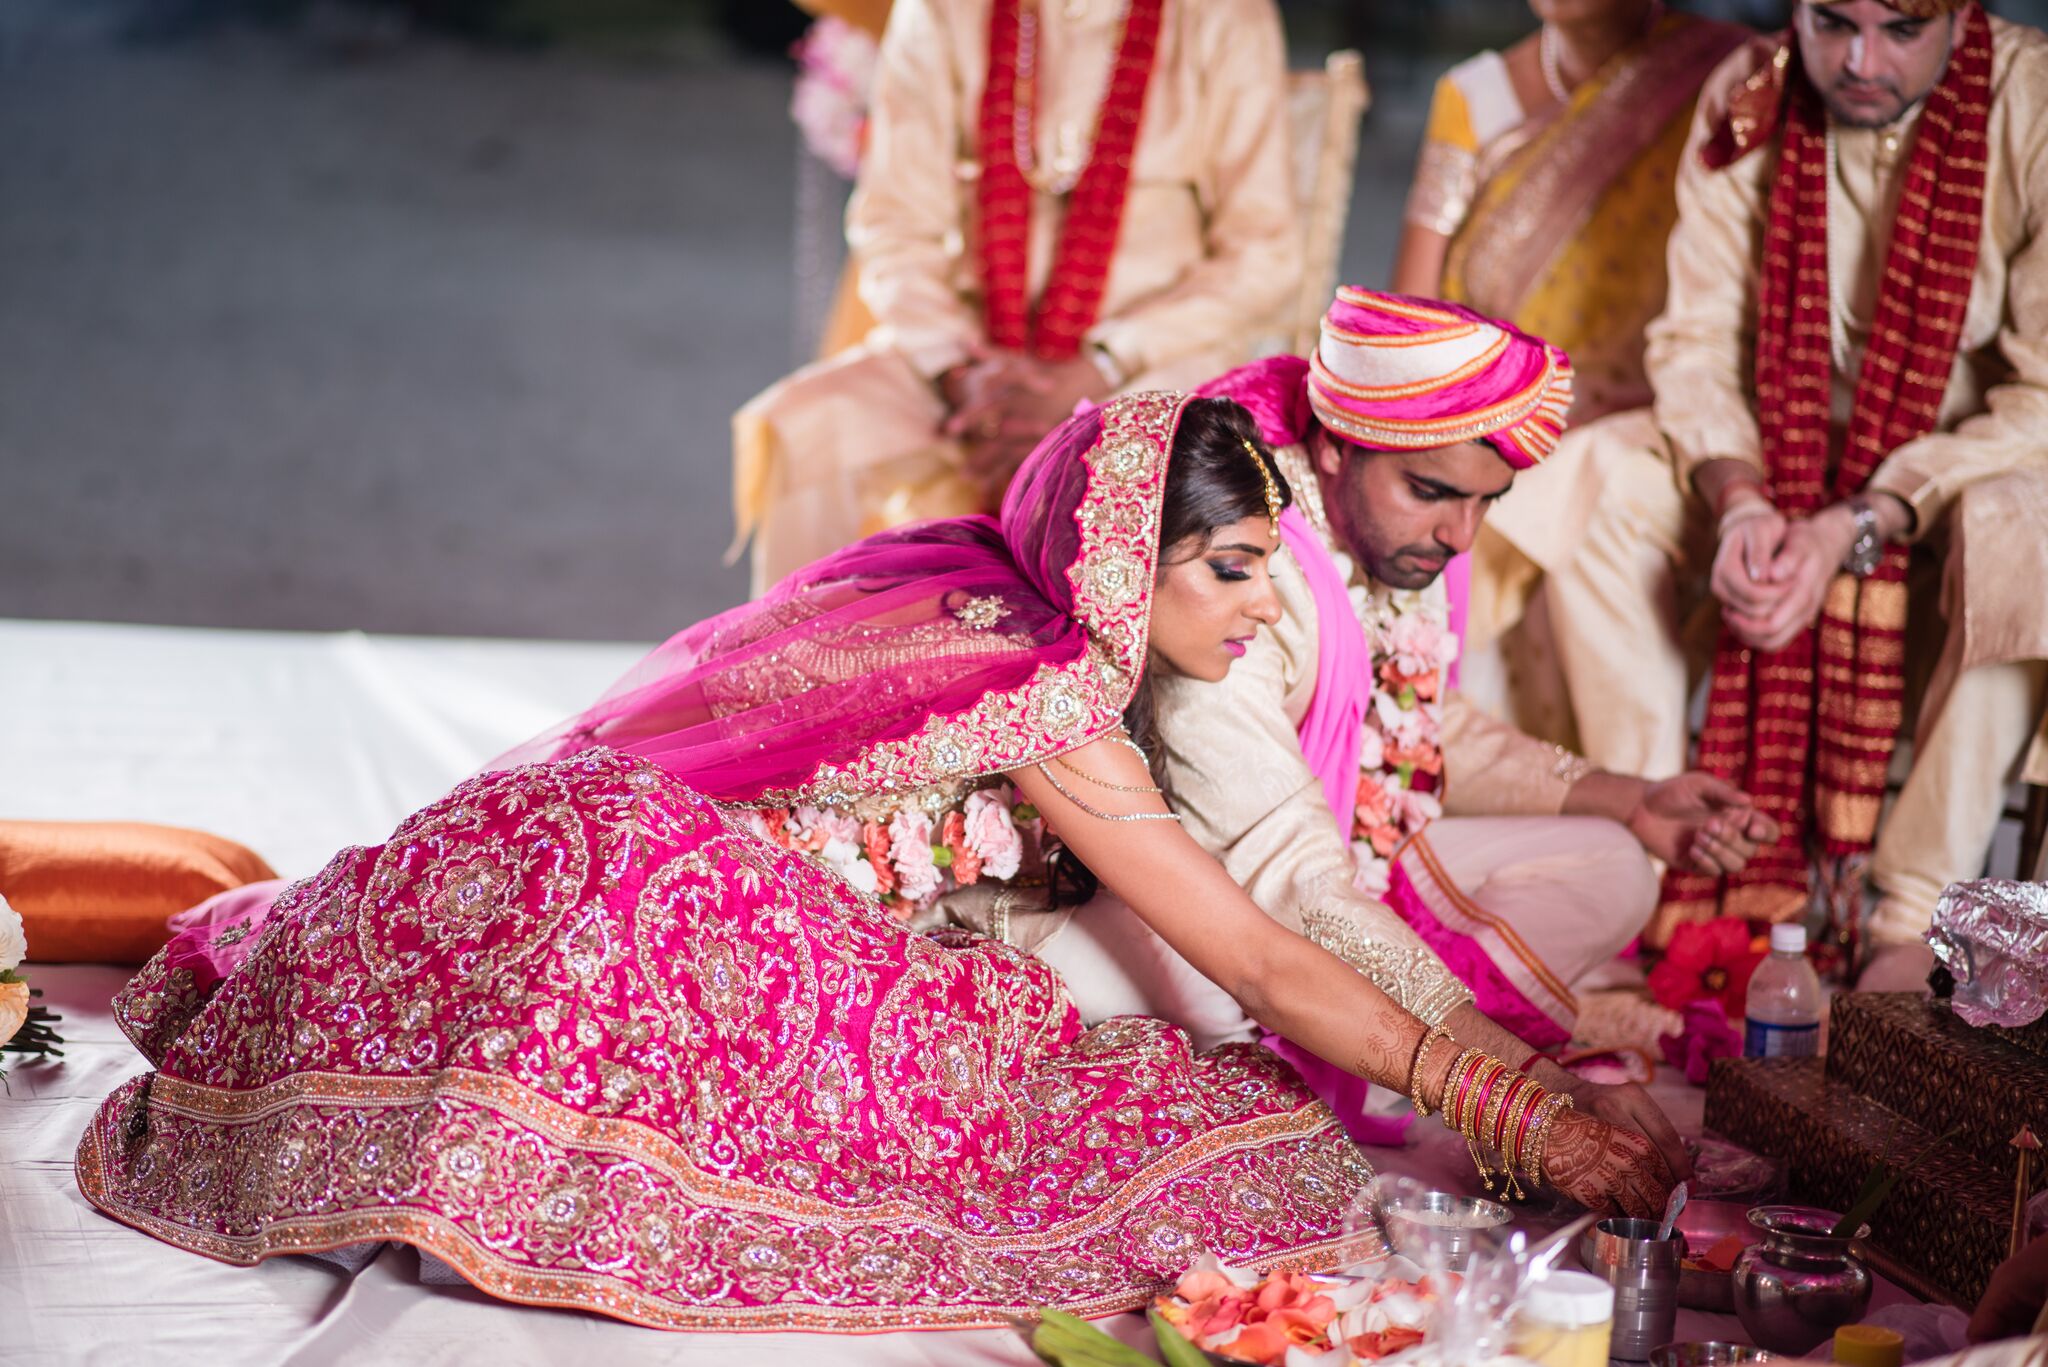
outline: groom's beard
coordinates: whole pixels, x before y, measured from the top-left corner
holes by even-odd
[[[1424,589],[1443,573],[1451,553],[1435,543],[1421,543],[1401,548],[1377,564],[1368,564],[1368,571],[1375,580],[1394,588],[1405,590]]]

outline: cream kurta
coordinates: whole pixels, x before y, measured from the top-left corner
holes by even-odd
[[[847,221],[863,299],[879,325],[863,345],[794,374],[751,401],[735,419],[735,503],[742,532],[756,527],[756,589],[871,530],[890,515],[880,504],[892,492],[939,480],[957,466],[958,451],[936,431],[947,413],[931,380],[967,357],[983,336],[974,230],[979,107],[985,70],[990,0],[897,0],[882,44],[864,162]],[[1105,349],[1134,388],[1187,387],[1244,361],[1256,337],[1278,325],[1299,289],[1302,248],[1290,172],[1284,43],[1273,0],[1207,0],[1166,5],[1116,249],[1091,344]],[[1092,143],[1093,123],[1124,23],[1117,0],[1060,0],[1040,6],[1041,52],[1038,163],[1054,176],[1078,174]],[[1030,244],[1031,289],[1035,298],[1050,270],[1066,198],[1041,191],[1034,198]],[[912,505],[897,515],[941,514],[962,508]]]
[[[1992,18],[1993,63],[1983,235],[1958,355],[1934,433],[1895,449],[1877,468],[1869,485],[1907,500],[1917,517],[1913,537],[1927,545],[1910,610],[1909,676],[1927,678],[1911,777],[1880,834],[1872,876],[1886,897],[1874,927],[1880,938],[1914,939],[1945,880],[1975,875],[1996,823],[2009,766],[2033,741],[2028,776],[2048,779],[2048,728],[2041,717],[2048,625],[2038,586],[2048,581],[2048,231],[2048,34]],[[1575,560],[1550,574],[1551,618],[1586,753],[1598,762],[1662,776],[1683,764],[1688,673],[1678,630],[1689,596],[1702,595],[1713,542],[1690,484],[1694,470],[1716,456],[1762,465],[1752,374],[1759,251],[1775,157],[1765,148],[1717,172],[1696,155],[1732,89],[1761,59],[1755,47],[1732,56],[1708,81],[1677,184],[1680,219],[1670,245],[1670,303],[1649,332],[1648,371],[1657,396],[1654,410],[1618,415],[1568,436],[1555,458],[1596,476],[1602,499]],[[1836,130],[1837,172],[1829,182],[1835,420],[1846,420],[1872,317],[1891,217],[1911,152],[1914,116],[1889,130]]]
[[[1994,17],[1992,86],[1983,236],[1957,358],[1935,432],[1897,449],[1880,464],[1869,487],[1894,493],[1912,505],[1921,537],[1935,530],[1963,487],[2004,471],[2048,465],[2048,132],[2048,35]],[[1759,60],[1753,46],[1727,60],[1709,79],[1676,185],[1681,217],[1669,250],[1670,283],[1666,313],[1649,328],[1646,362],[1656,398],[1653,410],[1685,487],[1699,463],[1730,456],[1763,468],[1752,375],[1760,245],[1775,157],[1761,150],[1720,171],[1707,170],[1696,153],[1731,91]],[[1918,112],[1895,129],[1836,129],[1838,175],[1830,184],[1836,420],[1845,420],[1875,308],[1882,262]]]

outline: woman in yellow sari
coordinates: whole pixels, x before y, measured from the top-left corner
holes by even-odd
[[[1530,0],[1541,29],[1502,52],[1485,51],[1449,70],[1436,87],[1393,274],[1393,290],[1443,298],[1507,320],[1566,349],[1578,381],[1572,426],[1651,401],[1643,364],[1644,328],[1664,308],[1665,247],[1676,218],[1674,180],[1697,94],[1709,71],[1748,36],[1748,30],[1666,10],[1660,0]],[[1534,733],[1570,746],[1575,742],[1561,676],[1551,660],[1538,587],[1542,574],[1570,554],[1597,494],[1598,478],[1568,462],[1531,473],[1487,520],[1463,577],[1456,561],[1446,579],[1465,642],[1463,686],[1477,701]]]

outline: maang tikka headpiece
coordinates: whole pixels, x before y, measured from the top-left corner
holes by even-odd
[[[1283,510],[1283,503],[1278,486],[1267,461],[1249,439],[1241,438],[1242,444],[1259,472],[1264,486],[1264,497],[1272,531],[1275,536],[1279,536],[1279,519]]]

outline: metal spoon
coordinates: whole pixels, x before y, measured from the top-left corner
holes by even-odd
[[[1656,1238],[1660,1241],[1670,1239],[1675,1223],[1688,1198],[1687,1184],[1681,1181],[1673,1189],[1668,1200]]]

